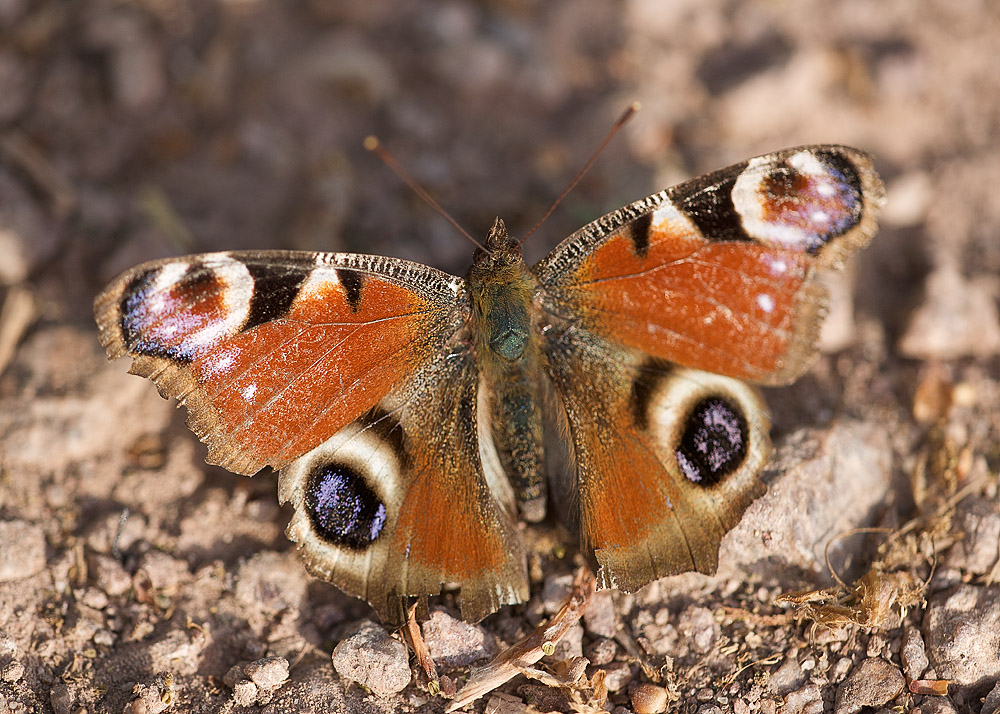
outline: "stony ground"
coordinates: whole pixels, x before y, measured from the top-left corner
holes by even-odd
[[[381,252],[464,273],[470,247],[360,145],[374,132],[463,225],[480,234],[500,214],[516,234],[530,228],[628,101],[645,108],[527,248],[536,258],[584,221],[673,182],[759,153],[800,143],[839,142],[872,150],[889,188],[882,233],[836,285],[820,362],[796,386],[768,391],[778,455],[765,476],[770,488],[725,543],[719,576],[667,578],[632,596],[603,592],[544,665],[552,672],[581,652],[591,661],[584,675],[609,691],[569,690],[519,678],[472,707],[490,712],[644,710],[665,694],[672,712],[1000,712],[1000,523],[997,476],[1000,459],[1000,76],[995,67],[1000,15],[989,0],[739,2],[731,0],[588,0],[397,3],[251,0],[0,0],[0,712],[441,712],[447,701],[432,694],[402,645],[374,623],[368,607],[308,578],[282,534],[287,515],[276,506],[273,474],[247,480],[203,465],[204,450],[152,386],[105,362],[90,315],[91,297],[115,273],[145,259],[214,249],[278,247]],[[459,623],[451,597],[436,598],[422,632],[439,667],[453,684],[559,607],[574,571],[574,554],[553,528],[534,530],[533,600],[471,627]]]

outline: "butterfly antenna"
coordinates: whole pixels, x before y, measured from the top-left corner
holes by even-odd
[[[614,137],[623,127],[640,109],[640,103],[636,101],[630,104],[613,125],[601,143],[586,163],[577,173],[567,186],[555,200],[543,216],[524,236],[518,243],[519,247],[546,221],[565,198],[576,186],[593,165],[598,157]]]
[[[364,147],[373,153],[396,173],[411,189],[435,211],[444,218],[461,234],[481,249],[487,250],[484,245],[477,240],[456,221],[418,182],[404,169],[390,152],[382,146],[376,136],[367,136],[363,143]]]

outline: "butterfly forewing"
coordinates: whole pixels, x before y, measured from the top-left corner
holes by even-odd
[[[435,354],[462,323],[459,280],[424,266],[374,257],[273,251],[212,254],[143,264],[118,278],[96,299],[95,308],[103,342],[112,358],[127,354],[135,359],[132,371],[155,380],[163,395],[177,397],[189,408],[189,426],[209,445],[211,461],[248,475],[267,465],[278,468],[314,447],[367,410]]]
[[[884,193],[868,157],[850,148],[828,146],[793,149],[753,159],[656,194],[595,221],[566,240],[535,268],[551,312],[572,315],[576,322],[619,343],[676,363],[763,384],[781,384],[796,378],[809,364],[826,298],[816,272],[838,266],[846,255],[868,243],[875,231],[875,215]]]

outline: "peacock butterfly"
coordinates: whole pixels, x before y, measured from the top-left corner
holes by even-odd
[[[867,154],[840,145],[791,148],[745,161],[641,199],[580,228],[531,268],[498,218],[464,279],[400,259],[358,254],[260,251],[205,254],[145,263],[116,278],[94,301],[101,342],[112,359],[129,355],[132,372],[153,379],[163,397],[175,397],[189,409],[188,425],[209,447],[209,461],[248,476],[267,466],[280,470],[279,499],[295,506],[287,531],[312,573],[367,601],[389,622],[403,621],[407,599],[439,593],[444,584],[459,583],[463,618],[474,620],[528,597],[525,551],[514,521],[543,519],[550,491],[595,571],[599,586],[633,591],[656,578],[689,570],[715,571],[720,540],[763,488],[756,476],[771,454],[768,411],[754,386],[788,384],[809,366],[827,299],[819,278],[872,239],[885,190]],[[547,470],[543,436],[554,433],[566,442],[570,466]]]

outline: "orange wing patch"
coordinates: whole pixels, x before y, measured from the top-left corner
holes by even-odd
[[[259,325],[226,341],[193,363],[195,378],[204,386],[207,398],[219,414],[224,428],[243,449],[251,450],[271,463],[282,463],[303,454],[372,407],[427,356],[427,335],[436,316],[432,304],[411,290],[374,278],[365,278],[364,296],[355,309],[341,284],[332,280],[307,282],[285,317]]]
[[[767,375],[781,371],[783,359],[797,339],[797,314],[800,291],[811,275],[810,256],[756,244],[706,243],[702,238],[683,236],[661,242],[670,244],[663,250],[654,242],[647,257],[621,255],[628,239],[619,235],[600,248],[581,267],[585,272],[577,289],[584,309],[590,313],[598,331],[621,343],[673,362],[743,379],[766,381]],[[686,254],[664,260],[656,253]]]
[[[751,242],[710,242],[699,235],[696,229],[675,213],[673,217],[656,220],[650,228],[648,246],[641,252],[625,230],[611,237],[579,265],[575,282],[569,287],[593,329],[623,344],[660,358],[733,377],[762,382],[784,381],[802,343],[811,345],[813,294],[808,288],[813,274],[812,258],[807,254]]]

